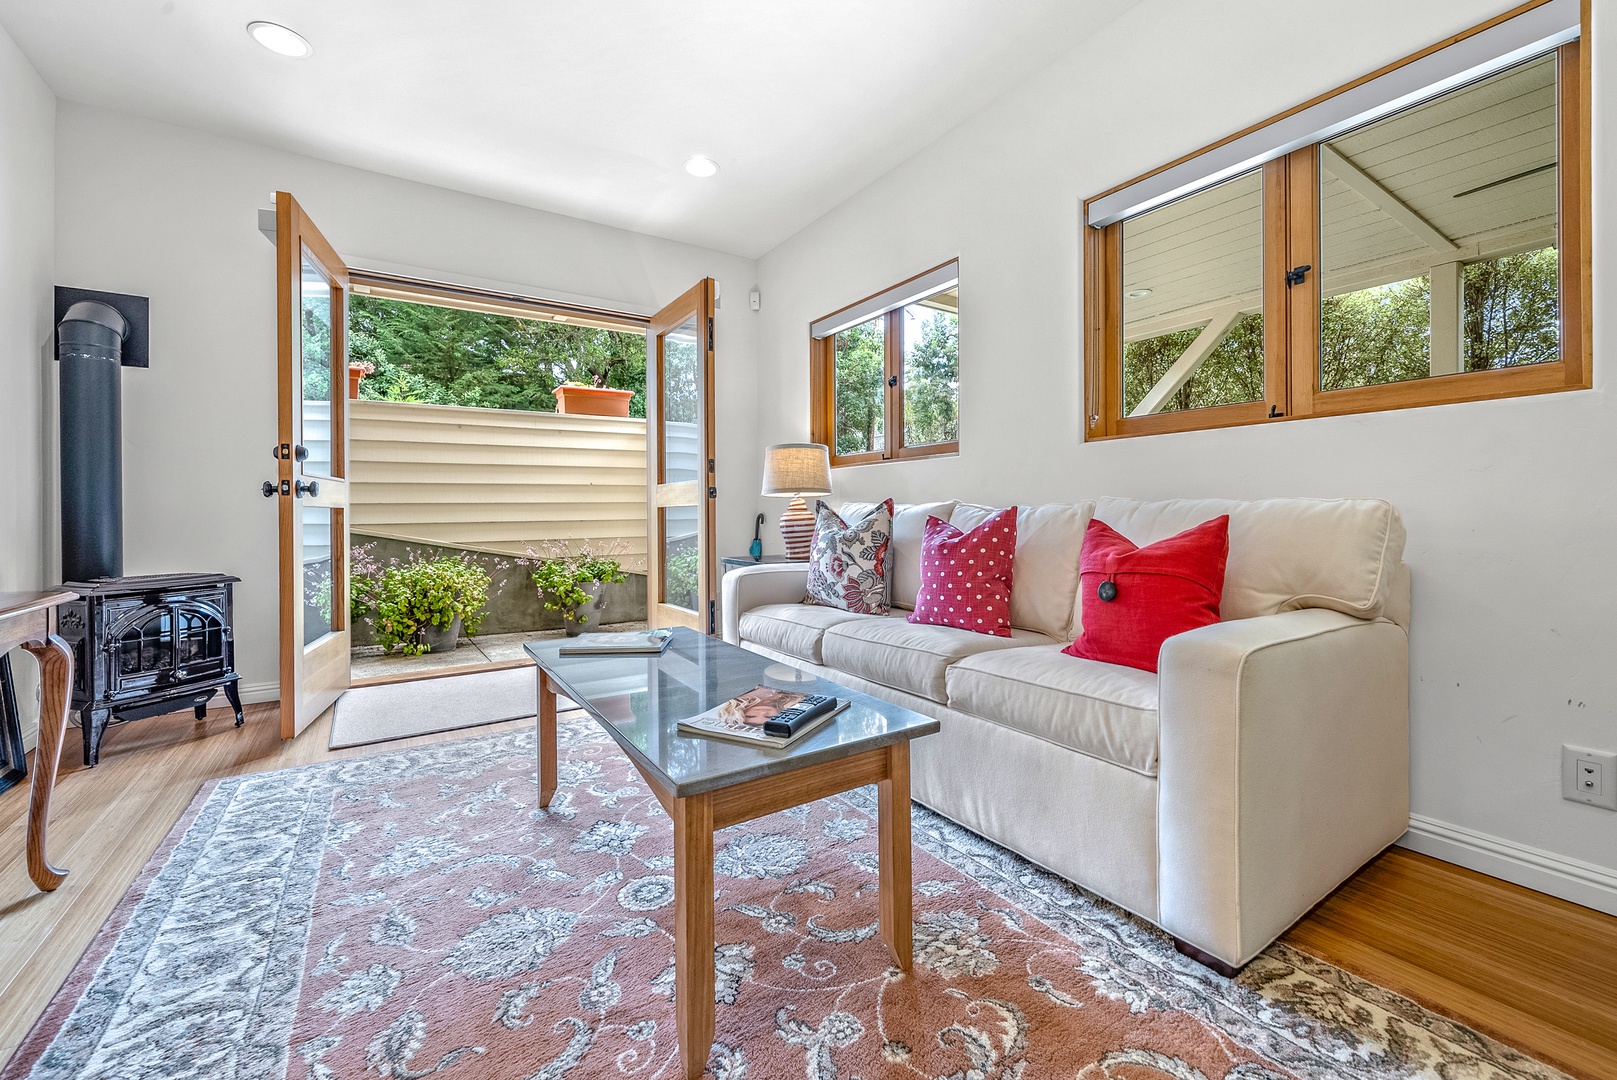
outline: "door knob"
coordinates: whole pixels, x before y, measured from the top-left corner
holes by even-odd
[[[276,494],[277,486],[274,481],[265,480],[261,487],[262,494],[266,498],[272,498]]]
[[[294,486],[295,494],[299,497],[306,495],[313,497],[317,497],[319,493],[319,483],[316,481],[308,481],[298,480]]]

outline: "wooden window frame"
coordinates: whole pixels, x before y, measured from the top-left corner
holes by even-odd
[[[863,321],[883,320],[884,366],[884,450],[839,456],[836,451],[835,382],[835,333],[819,338],[810,337],[810,416],[811,440],[829,447],[830,464],[834,468],[953,455],[959,452],[959,440],[910,446],[904,443],[903,412],[904,390],[903,313],[908,303]],[[957,261],[952,259],[826,315],[821,319],[831,319],[888,292],[920,279]]]
[[[1582,37],[1557,47],[1557,109],[1560,359],[1517,367],[1426,376],[1417,379],[1324,391],[1319,388],[1320,274],[1312,273],[1306,286],[1287,288],[1284,275],[1291,266],[1320,266],[1319,142],[1263,164],[1263,240],[1265,400],[1133,417],[1123,415],[1123,371],[1122,220],[1098,228],[1082,224],[1085,343],[1084,440],[1089,441],[1448,404],[1587,389],[1592,386],[1591,200],[1589,0],[1582,0]],[[1546,0],[1533,1],[1085,201],[1083,211],[1100,198],[1351,89],[1543,4]]]

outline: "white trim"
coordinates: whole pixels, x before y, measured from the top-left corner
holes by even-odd
[[[1095,200],[1088,207],[1087,224],[1097,228],[1140,214],[1252,169],[1292,151],[1328,139],[1544,53],[1581,36],[1581,0],[1551,0],[1545,4],[1318,103]]]
[[[1617,915],[1617,871],[1413,813],[1408,832],[1397,842],[1399,846],[1610,914]]]
[[[958,285],[959,273],[959,261],[955,260],[943,266],[885,291],[850,307],[811,323],[810,332],[813,339],[822,339],[933,294]]]
[[[280,696],[278,682],[271,682],[250,684],[242,683],[238,684],[240,695],[244,704],[254,704],[279,701]]]

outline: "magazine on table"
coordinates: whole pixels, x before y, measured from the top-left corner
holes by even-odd
[[[583,633],[565,642],[558,651],[559,656],[622,655],[659,655],[665,650],[672,636],[671,630],[666,629],[642,631]]]
[[[677,722],[680,733],[720,738],[774,748],[784,747],[822,726],[850,705],[850,701],[767,686],[758,686],[697,716]]]

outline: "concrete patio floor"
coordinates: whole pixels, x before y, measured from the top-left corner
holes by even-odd
[[[454,652],[424,654],[419,656],[385,655],[380,646],[363,646],[352,649],[352,676],[355,681],[415,674],[420,675],[435,674],[449,669],[468,668],[527,659],[522,647],[526,642],[563,637],[565,632],[559,629],[513,634],[487,635],[461,639]],[[644,630],[649,625],[644,622],[627,622],[590,627],[592,631],[610,632]]]

